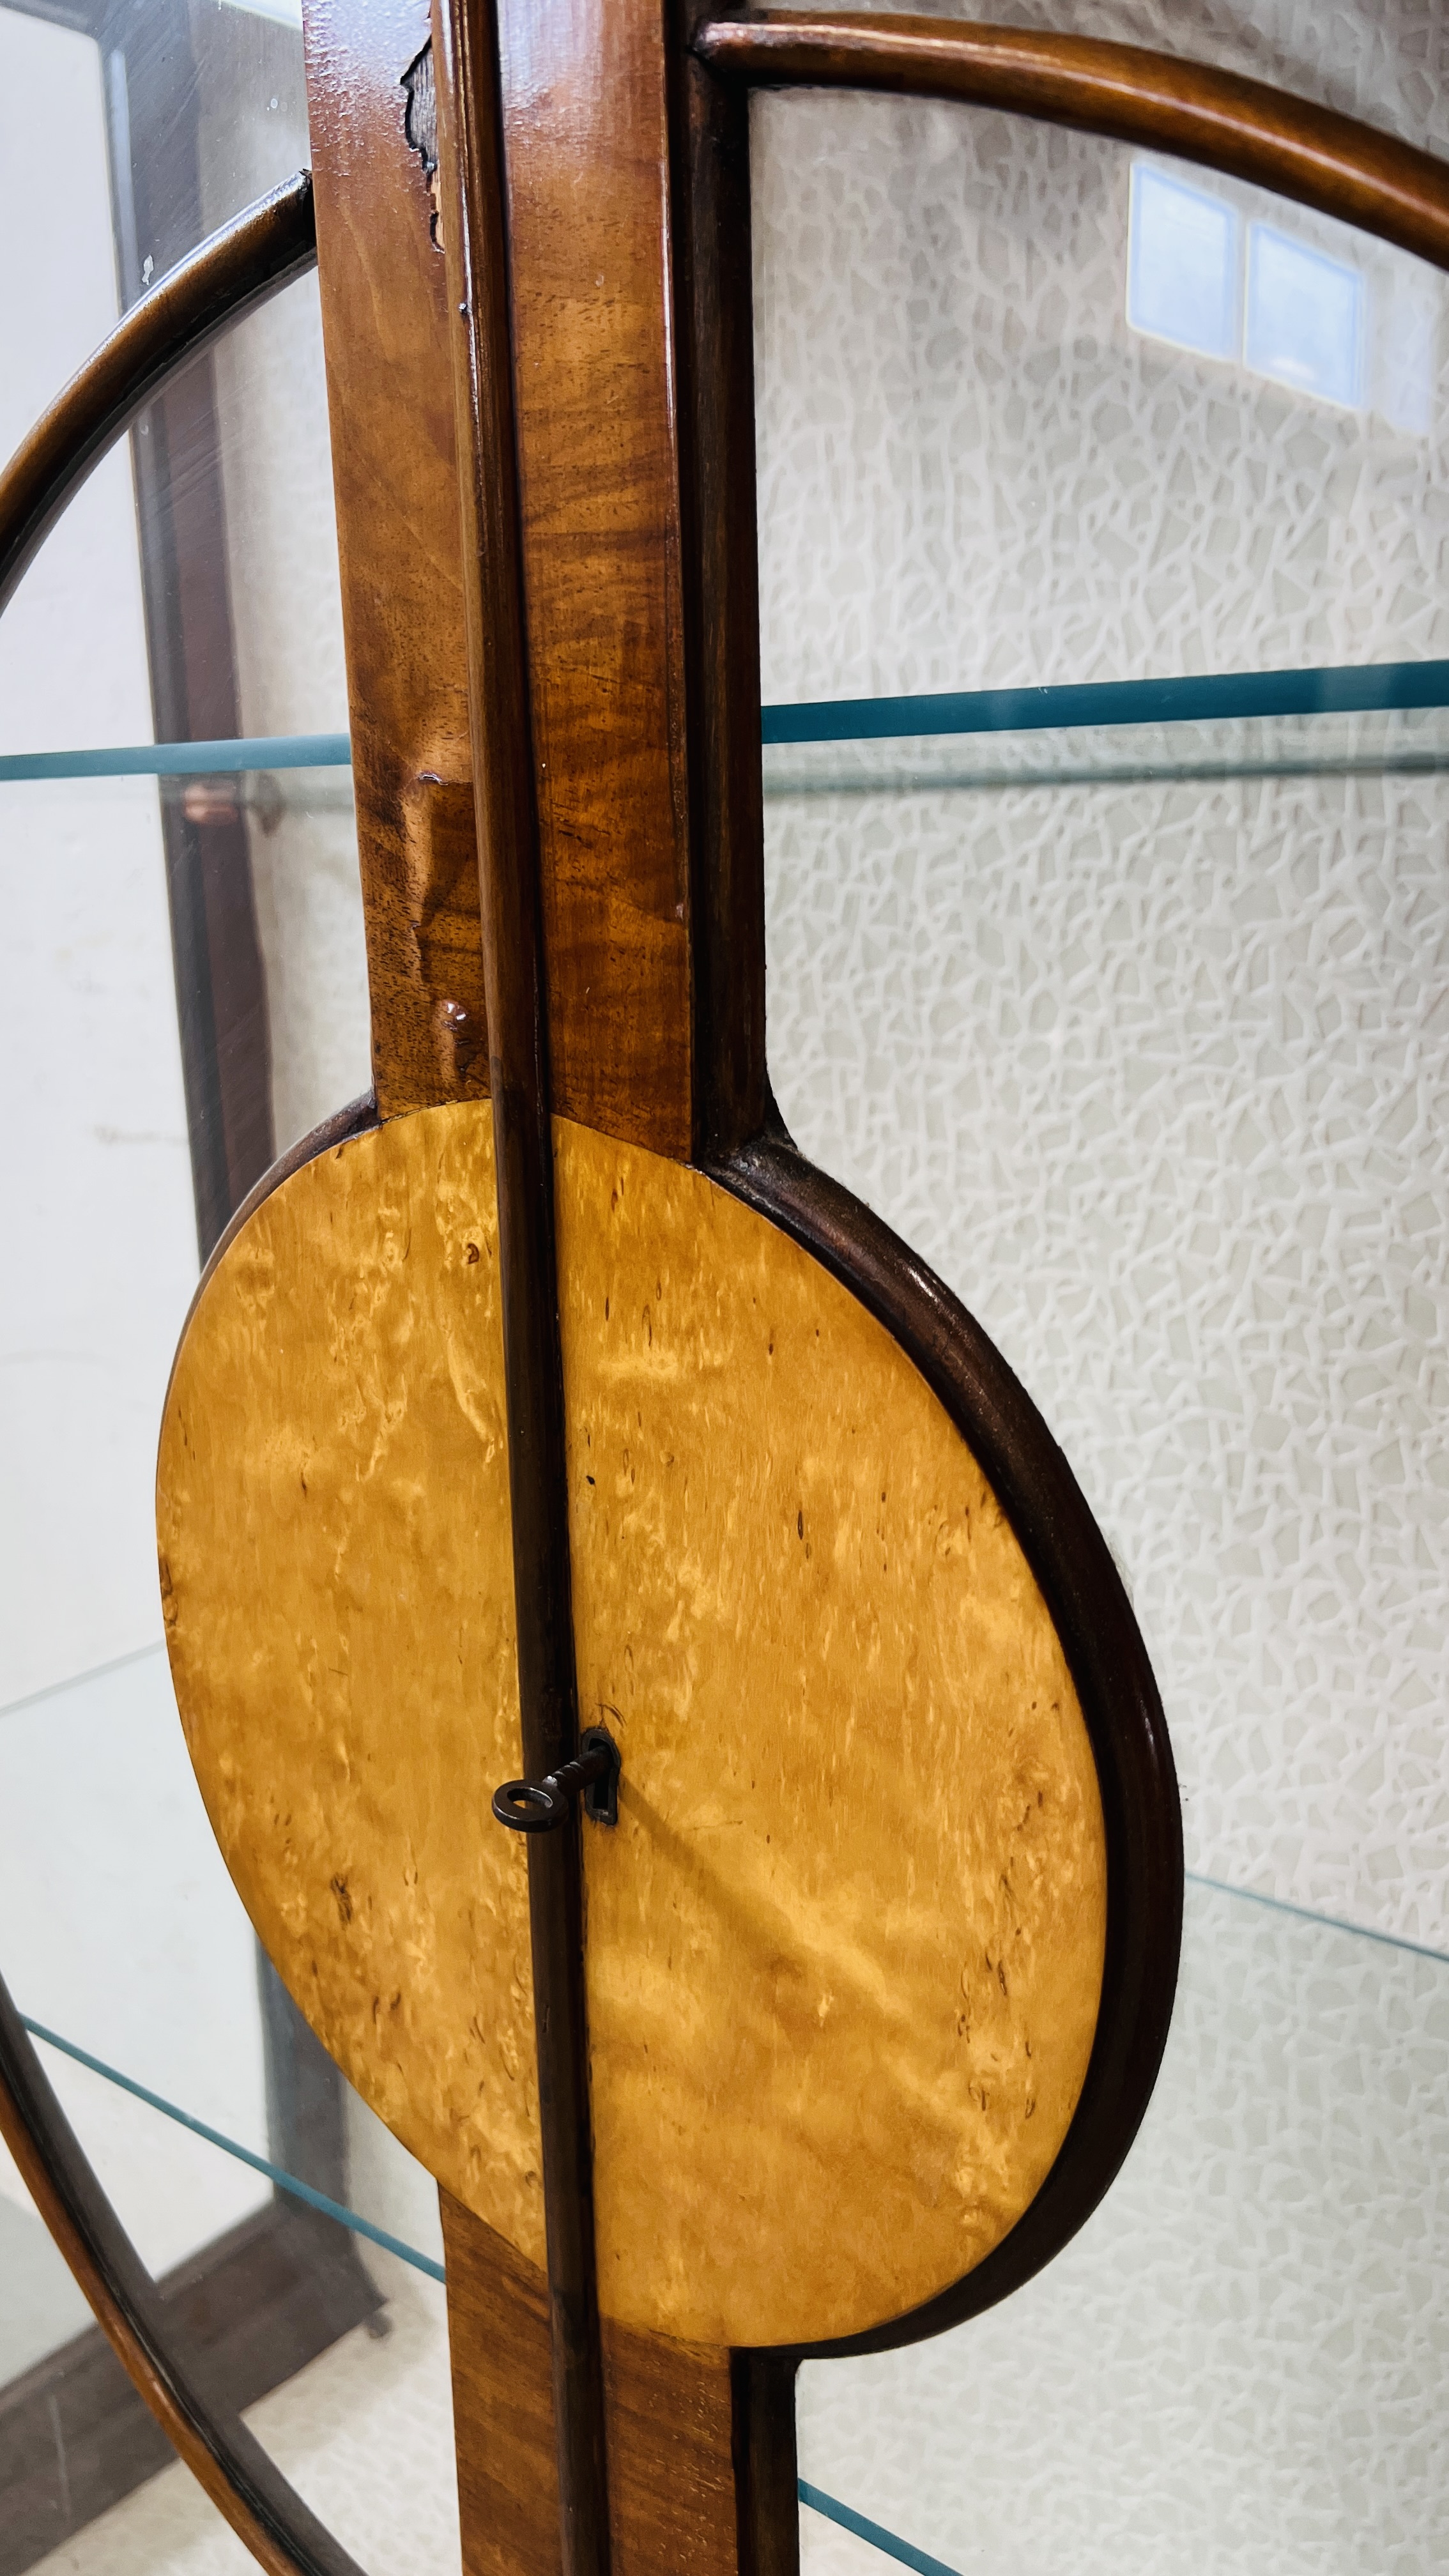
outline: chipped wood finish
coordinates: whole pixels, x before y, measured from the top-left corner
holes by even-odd
[[[567,7],[499,0],[498,25],[523,540],[548,976],[552,1103],[559,1112],[683,1158],[692,1133],[688,857],[679,463],[674,382],[666,70],[659,0],[579,0]]]
[[[862,2332],[942,2291],[1001,2240],[1052,2166],[1081,2088],[1095,2031],[1105,1928],[1105,1852],[1095,1772],[1072,1681],[1041,1595],[968,1447],[892,1337],[786,1235],[700,1174],[560,1120],[555,1131],[576,1618],[583,1714],[605,1713],[625,1755],[619,1829],[586,1832],[589,2019],[601,2310],[616,2324],[725,2348]],[[243,1899],[298,2002],[365,2096],[451,2193],[537,2265],[543,2257],[522,1852],[487,1816],[492,1786],[519,1771],[489,1109],[460,1103],[363,1133],[294,1173],[238,1232],[200,1300],[181,1350],[163,1427],[159,1512],[173,1672],[202,1791]]]
[[[381,1115],[488,1091],[488,1058],[471,781],[460,536],[443,256],[430,237],[432,206],[421,159],[406,141],[403,71],[429,39],[428,0],[372,0],[364,12],[345,0],[310,0],[306,15],[308,94],[358,832],[371,994],[374,1079]]]
[[[158,1470],[158,1531],[169,1650],[186,1735],[216,1836],[259,1937],[317,2034],[373,2107],[440,2180],[540,2262],[543,2240],[525,1861],[519,1842],[489,1822],[492,1787],[519,1769],[519,1741],[490,1108],[478,1103],[384,1123],[302,1166],[254,1211],[224,1253],[192,1312],[167,1397]]]

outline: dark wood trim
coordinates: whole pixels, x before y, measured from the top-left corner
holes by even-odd
[[[444,0],[434,32],[443,231],[449,274],[474,776],[496,1177],[523,1773],[539,1779],[575,1757],[578,1748],[564,1404],[555,1245],[549,1047],[517,460],[499,73],[493,17],[484,0]],[[528,1838],[533,2005],[539,2084],[558,2499],[564,2576],[608,2576],[610,2542],[603,2370],[595,2260],[579,1809],[562,1831]]]
[[[693,1152],[696,1159],[728,1150],[760,1130],[766,1104],[765,937],[748,101],[740,86],[715,80],[684,46],[671,53],[671,185],[676,252],[675,289],[681,489],[687,763],[690,801]],[[703,15],[702,0],[693,0],[685,25]]]
[[[791,2353],[735,2351],[731,2356],[738,2576],[799,2576],[798,2466],[795,2399],[796,2359]]]
[[[316,258],[310,174],[301,172],[260,199],[198,246],[126,313],[30,431],[0,474],[0,608],[2,612],[46,536],[98,460],[141,410],[164,381],[244,315],[307,270]]]
[[[1197,62],[1101,39],[926,17],[817,14],[782,10],[708,22],[694,36],[696,54],[716,73],[754,86],[856,89],[985,105],[1132,144],[1145,145],[1259,185],[1385,239],[1439,267],[1449,267],[1449,165],[1366,124],[1265,84]]]
[[[362,2576],[355,2562],[311,2511],[216,2388],[202,2355],[182,2352],[162,2292],[138,2257],[94,2175],[4,1987],[0,1981],[0,2130],[42,2217],[73,2271],[117,2357],[172,2445],[269,2576]]]
[[[238,2414],[295,2374],[349,2331],[377,2314],[383,2303],[346,2231],[325,2217],[277,2199],[156,2282],[171,2339],[206,2363],[218,2401]],[[175,2460],[173,2447],[98,2326],[65,2343],[0,2391],[0,2576],[18,2576]]]
[[[979,1325],[930,1269],[849,1191],[808,1164],[779,1130],[711,1166],[714,1178],[809,1250],[892,1333],[955,1422],[990,1480],[1045,1597],[1075,1680],[1093,1749],[1104,1813],[1108,1866],[1107,1942],[1097,2032],[1082,2094],[1062,2148],[1040,2192],[1009,2235],[973,2272],[919,2309],[850,2340],[804,2347],[798,2358],[881,2351],[926,2338],[985,2310],[1022,2285],[1058,2253],[1099,2204],[1133,2142],[1156,2080],[1171,2018],[1182,1936],[1183,1856],[1180,1802],[1166,1722],[1146,1650],[1112,1556],[1064,1456],[1030,1398]]]

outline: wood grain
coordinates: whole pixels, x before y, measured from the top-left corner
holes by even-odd
[[[694,36],[696,55],[717,72],[760,86],[844,87],[986,105],[1163,151],[1258,184],[1384,238],[1440,267],[1449,266],[1449,166],[1401,140],[1301,97],[1202,63],[1103,39],[918,16],[777,11],[740,19],[712,19]]]
[[[575,1757],[578,1736],[552,1172],[551,1097],[537,819],[530,752],[512,369],[508,323],[497,65],[489,0],[435,0],[435,78],[460,476],[469,679],[497,1185],[499,1272],[512,1525],[518,1694],[525,1775],[539,1780]],[[577,1818],[562,1832],[528,1842],[527,1865],[563,2576],[608,2576],[609,2536],[604,2388],[594,2238],[581,1860]]]
[[[445,2189],[440,2195],[446,2263],[455,2446],[457,2456],[463,2576],[561,2576],[561,2547],[547,2276]]]
[[[1077,1696],[1039,1590],[974,1458],[908,1361],[863,1308],[784,1237],[702,1176],[578,1129],[561,1130],[556,1164],[580,1708],[586,1722],[603,1713],[624,1754],[618,1831],[585,1836],[600,2305],[606,2316],[703,2342],[758,2346],[849,2334],[915,2305],[977,2263],[1009,2230],[1051,2167],[1085,2078],[1100,1992],[1106,1897],[1101,1805]]]
[[[668,124],[662,18],[657,0],[571,0],[571,6],[501,0],[498,17],[518,437],[555,1109],[682,1158],[691,1142],[691,1001],[687,918],[689,873],[678,460],[673,379]]]
[[[263,1944],[319,2037],[376,2110],[446,2186],[542,2262],[543,2228],[524,1853],[488,1816],[492,1787],[520,1769],[490,1116],[483,1103],[392,1120],[303,1165],[240,1226],[192,1312],[167,1400],[158,1473],[158,1532],[168,1636],[183,1721],[217,1838]]]
[[[589,2015],[601,2309],[618,2324],[717,2347],[788,2343],[865,2330],[942,2290],[998,2244],[1051,2168],[1086,2073],[1100,1992],[1106,1896],[1101,1804],[1075,1691],[1040,1593],[967,1445],[891,1337],[785,1235],[698,1173],[559,1121],[556,1144],[577,1641],[583,1715],[604,1711],[625,1755],[618,1831],[587,1830]],[[460,1103],[367,1132],[296,1171],[237,1233],[197,1306],[179,1358],[163,1431],[158,1500],[173,1673],[202,1792],[243,1899],[296,1999],[362,2092],[454,2195],[538,2265],[543,2256],[521,1858],[486,1806],[518,1763],[488,1108]]]
[[[546,2285],[542,2273],[446,2193],[443,2202],[464,2576],[559,2576],[560,2556]],[[735,2463],[743,2447],[738,2391],[745,2377],[728,2354],[607,2325],[604,2346],[612,2568],[620,2576],[766,2576],[746,2526],[742,2552]],[[797,2518],[793,2439],[788,2440],[782,2569],[789,2570]],[[783,2394],[794,2433],[788,2373],[776,2395]]]
[[[486,1018],[474,844],[458,503],[443,256],[430,237],[432,207],[421,161],[405,140],[402,73],[429,38],[428,0],[320,0],[306,12],[308,94],[356,801],[371,996],[374,1081],[381,1115],[487,1092]]]
[[[765,931],[754,378],[748,98],[738,84],[717,81],[687,52],[679,65],[685,169],[678,192],[680,416],[688,559],[684,584],[692,854],[691,937],[694,1002],[693,1087],[695,1159],[706,1160],[758,1135],[766,1116]],[[703,14],[692,0],[683,24]]]

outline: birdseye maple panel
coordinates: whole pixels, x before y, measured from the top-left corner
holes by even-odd
[[[525,1853],[488,1815],[493,1786],[520,1768],[491,1110],[485,1103],[394,1120],[300,1167],[263,1202],[223,1255],[188,1321],[165,1406],[158,1472],[158,1537],[169,1652],[188,1745],[219,1845],[262,1942],[315,2031],[369,2103],[437,2178],[541,2264],[543,2220]]]
[[[613,2321],[705,2345],[756,2346],[856,2333],[915,2306],[977,2264],[1029,2204],[1060,2147],[1085,2077],[1100,1998],[1106,1902],[1104,1829],[1087,1732],[1045,1602],[969,1448],[890,1335],[787,1236],[698,1173],[561,1120],[554,1124],[580,1710],[614,1730],[624,1755],[618,1829],[583,1828],[600,2306]],[[520,1769],[490,1107],[461,1102],[384,1124],[302,1166],[256,1212],[223,1255],[187,1327],[164,1417],[158,1519],[172,1663],[189,1743],[217,1836],[266,1948],[351,2080],[453,2195],[536,2264],[544,2254],[524,1847],[490,1818],[492,1788]]]
[[[1101,1992],[1106,1880],[1102,1814],[1090,1744],[1067,1665],[1037,1584],[970,1450],[891,1335],[790,1239],[701,1174],[579,1128],[559,1125],[556,1172],[580,1718],[609,1725],[623,1751],[619,1828],[584,1836],[600,2303],[604,2315],[687,2339],[748,2347],[851,2334],[907,2311],[975,2266],[1028,2206],[1059,2149],[1086,2074]]]

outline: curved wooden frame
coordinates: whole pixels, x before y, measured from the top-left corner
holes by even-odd
[[[301,171],[263,196],[204,241],[129,309],[30,431],[0,474],[0,613],[5,608],[39,547],[90,471],[163,381],[254,308],[316,263],[311,174]]]
[[[707,21],[695,34],[692,50],[710,70],[754,87],[854,89],[988,106],[1127,143],[1142,144],[1249,181],[1383,238],[1441,268],[1449,266],[1449,166],[1368,124],[1256,81],[1198,63],[1111,41],[932,18],[767,11],[755,16]]]
[[[182,2459],[269,2576],[363,2576],[355,2561],[311,2510],[238,2417],[216,2406],[171,2344],[165,2307],[83,2152],[0,1978],[0,2128],[30,2191],[113,2348]],[[304,273],[316,259],[311,177],[303,171],[262,198],[206,240],[125,315],[32,430],[0,476],[0,611],[7,604],[45,537],[90,471],[162,383],[254,307]],[[263,1176],[254,1199],[332,1140],[340,1121],[333,1119]],[[360,1104],[341,1121],[365,1119],[368,1104]]]

